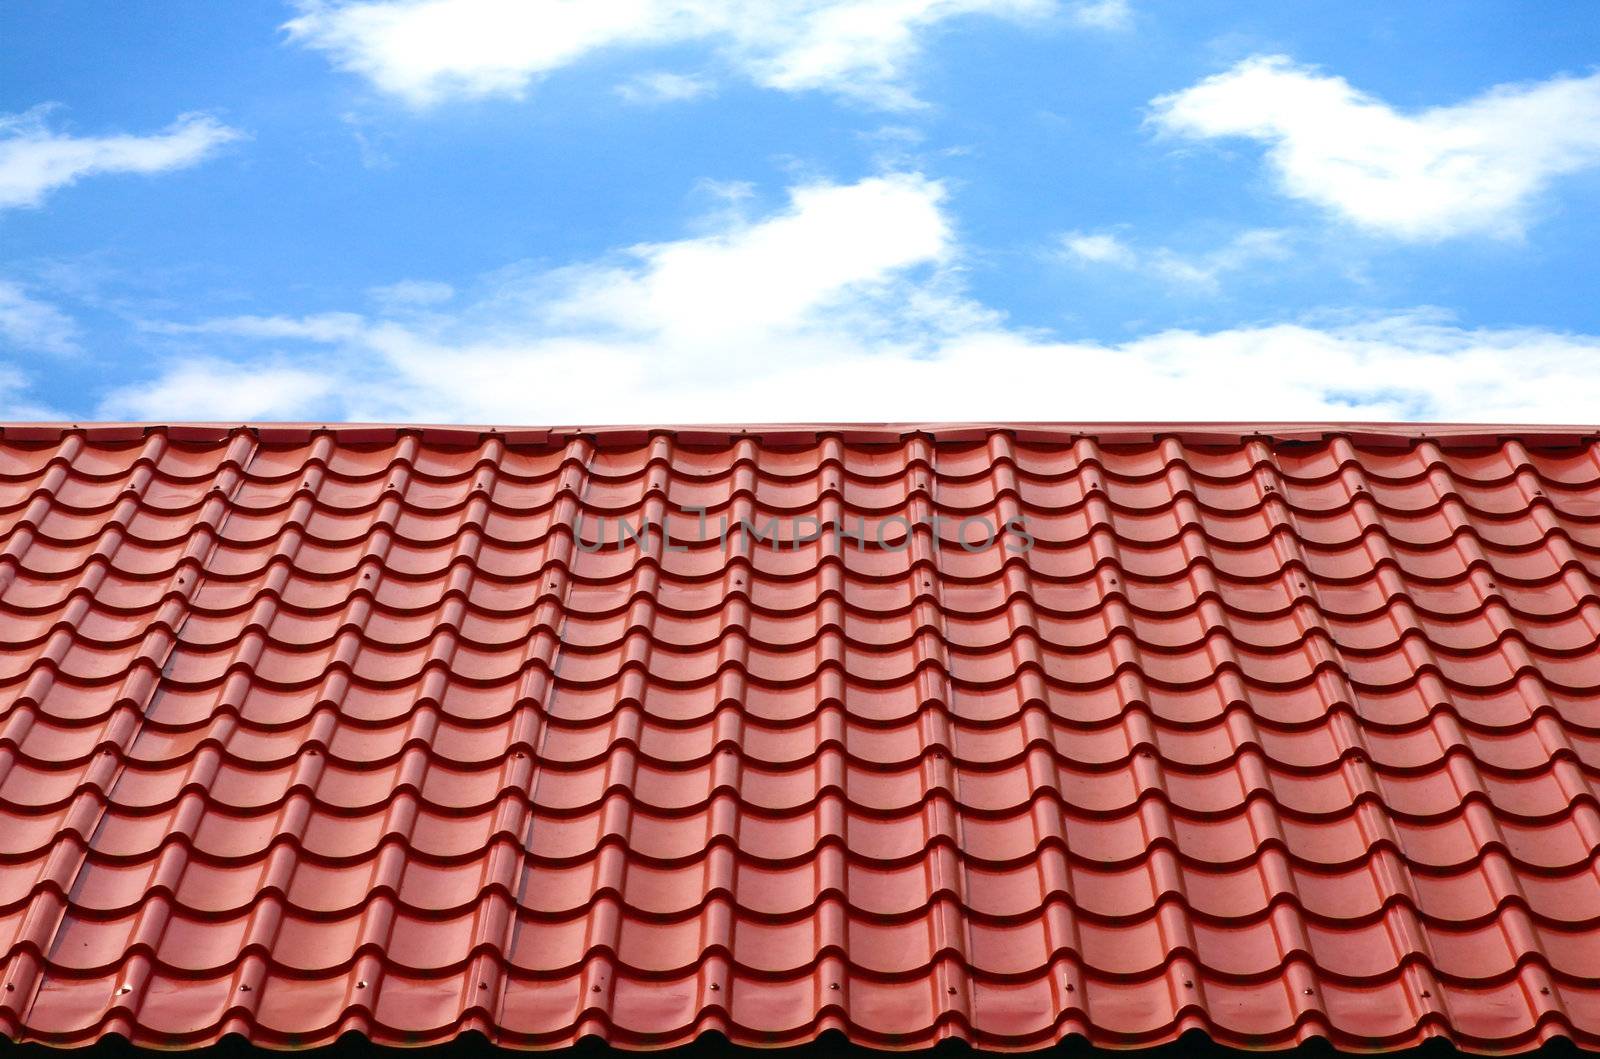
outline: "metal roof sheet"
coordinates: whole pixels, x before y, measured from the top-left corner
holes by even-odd
[[[746,1045],[805,1041],[830,1028],[863,1045],[918,1048],[952,1036],[989,1048],[1032,1048],[1074,1035],[1103,1046],[1155,1043],[1198,1029],[1224,1045],[1271,1048],[1321,1036],[1344,1048],[1393,1049],[1441,1036],[1468,1050],[1521,1050],[1559,1036],[1600,1044],[1600,595],[1600,451],[1592,429],[1322,424],[926,425],[586,429],[38,424],[0,427],[0,1025],[9,1038],[72,1045],[115,1032],[147,1046],[197,1046],[233,1033],[270,1046],[315,1045],[354,1030],[382,1043],[431,1043],[471,1029],[507,1046],[678,1044],[710,1029]]]

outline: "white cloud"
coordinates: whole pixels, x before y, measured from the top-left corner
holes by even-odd
[[[415,105],[428,105],[449,97],[521,96],[539,77],[605,50],[701,42],[710,43],[734,69],[763,86],[786,91],[825,90],[890,107],[914,106],[915,100],[902,83],[908,63],[917,54],[920,35],[939,23],[968,14],[1022,19],[1055,11],[1058,0],[604,0],[299,0],[300,14],[284,26],[293,40],[327,53],[336,65]],[[1077,7],[1102,21],[1120,5],[1102,1]]]
[[[17,422],[40,421],[61,421],[67,418],[60,413],[42,404],[31,401],[27,395],[28,379],[12,366],[0,362],[0,421]]]
[[[551,270],[506,269],[444,313],[221,318],[155,330],[230,347],[230,361],[177,362],[153,379],[111,394],[100,413],[159,418],[282,418],[519,423],[961,419],[1466,419],[1583,422],[1600,406],[1600,338],[1527,329],[1472,330],[1418,313],[1321,326],[1299,323],[1241,327],[1208,333],[1174,329],[1118,343],[1071,341],[1015,327],[961,290],[959,257],[938,181],[902,173],[844,185],[819,184],[794,189],[788,207],[755,221],[734,219],[703,237],[633,247],[609,260]]]
[[[692,342],[721,342],[797,326],[840,294],[855,300],[869,298],[901,269],[938,261],[949,249],[950,229],[939,207],[945,194],[941,185],[913,174],[868,179],[850,186],[820,185],[792,190],[790,209],[756,224],[738,223],[726,231],[695,239],[633,247],[624,265],[570,270],[563,276],[565,292],[547,308],[555,323],[607,329],[624,320],[629,330],[660,333]]]
[[[1279,56],[1254,57],[1184,90],[1154,99],[1151,121],[1166,132],[1197,139],[1245,137],[1267,144],[1267,160],[1285,194],[1314,203],[1363,228],[1404,239],[1433,240],[1474,233],[1506,237],[1522,233],[1533,199],[1558,176],[1600,164],[1600,75],[1500,86],[1466,102],[1406,114],[1334,77]]]
[[[456,291],[450,284],[434,281],[404,280],[392,284],[370,288],[367,292],[368,296],[382,307],[393,310],[409,307],[421,307],[435,305],[449,301],[455,297]]]
[[[1109,233],[1092,233],[1072,232],[1062,237],[1063,246],[1070,256],[1082,261],[1100,264],[1110,264],[1128,268],[1136,267],[1139,256],[1118,237]]]
[[[194,334],[217,334],[260,339],[282,339],[318,342],[331,342],[356,338],[364,332],[365,322],[361,316],[351,313],[327,313],[301,317],[272,317],[244,316],[216,318],[195,323],[148,322],[142,325],[144,329],[152,332],[177,335]]]
[[[1253,229],[1241,233],[1219,248],[1201,254],[1185,255],[1164,247],[1143,251],[1131,247],[1114,234],[1071,232],[1062,237],[1062,246],[1070,258],[1083,263],[1111,266],[1152,276],[1177,285],[1205,291],[1217,291],[1223,275],[1243,271],[1264,262],[1280,261],[1289,256],[1286,233],[1272,229]]]
[[[713,90],[714,84],[703,78],[663,71],[639,75],[618,86],[616,91],[626,102],[643,104],[679,102],[704,96]]]
[[[339,117],[348,128],[357,149],[357,155],[363,168],[368,170],[381,171],[393,169],[396,163],[386,148],[390,137],[369,127],[365,117],[357,111],[347,111]]]
[[[335,377],[313,366],[294,367],[270,363],[235,364],[209,359],[196,359],[174,366],[157,380],[120,389],[101,405],[100,414],[108,419],[186,421],[252,421],[290,418],[311,413],[325,405]]]
[[[1099,29],[1124,29],[1131,23],[1133,14],[1129,0],[1082,0],[1069,8],[1069,15],[1073,21],[1083,26]]]
[[[67,355],[77,350],[78,327],[70,317],[54,306],[31,297],[20,285],[10,281],[0,280],[0,343],[23,350]]]
[[[188,167],[200,162],[221,145],[239,138],[241,134],[202,114],[183,115],[160,133],[144,136],[122,134],[80,137],[52,131],[45,120],[49,107],[38,107],[20,114],[0,115],[0,208],[40,205],[48,193],[90,175],[109,173],[149,174]]]

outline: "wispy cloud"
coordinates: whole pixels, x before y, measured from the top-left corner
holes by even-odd
[[[0,280],[0,348],[7,347],[20,351],[70,355],[78,349],[79,328],[75,321],[55,306],[30,296],[24,288],[15,282]]]
[[[450,284],[436,281],[414,280],[403,280],[392,284],[370,288],[367,292],[368,296],[382,308],[391,311],[432,306],[447,302],[455,297],[456,291]]]
[[[227,335],[257,339],[283,339],[325,343],[355,338],[362,334],[366,325],[364,318],[354,313],[327,313],[301,317],[272,316],[268,317],[247,315],[215,318],[193,323],[145,322],[140,326],[148,332],[173,335]]]
[[[175,420],[200,418],[211,421],[233,421],[287,419],[335,406],[328,398],[338,376],[313,366],[288,366],[266,358],[234,363],[199,356],[174,365],[158,379],[121,388],[101,411],[110,418],[137,420]]]
[[[0,362],[0,421],[20,422],[25,421],[59,421],[67,418],[58,411],[31,399],[29,395],[29,381],[24,374],[11,365]]]
[[[357,149],[357,155],[364,169],[376,171],[389,170],[395,168],[395,161],[388,151],[388,136],[370,125],[364,115],[356,111],[348,111],[341,115],[341,120],[348,129]]]
[[[692,42],[708,43],[738,74],[766,87],[786,91],[824,90],[890,108],[914,106],[915,98],[905,84],[908,65],[917,54],[921,37],[938,24],[968,14],[1019,19],[1058,11],[1058,0],[631,0],[625,3],[573,3],[560,0],[299,0],[300,14],[285,26],[291,39],[326,53],[337,66],[368,79],[376,88],[422,106],[453,97],[520,96],[540,77],[606,49],[655,47]],[[1081,23],[1109,24],[1124,5],[1117,0],[1073,5]],[[682,92],[690,81],[668,81],[654,86]]]
[[[1225,72],[1152,102],[1152,123],[1167,133],[1197,139],[1244,137],[1267,144],[1267,160],[1283,193],[1315,204],[1370,231],[1410,240],[1434,240],[1475,233],[1504,237],[1520,235],[1528,222],[1531,203],[1556,177],[1600,164],[1600,74],[1497,87],[1471,100],[1407,114],[1333,76],[1280,56],[1249,58]]]
[[[52,130],[47,121],[51,107],[43,106],[18,114],[0,115],[0,209],[40,205],[50,192],[92,175],[115,173],[150,174],[192,166],[208,157],[221,145],[240,138],[242,134],[203,114],[182,115],[163,131],[145,136],[125,134],[78,136]]]
[[[1098,264],[1108,264],[1126,268],[1136,267],[1139,262],[1139,256],[1116,235],[1109,233],[1092,233],[1072,232],[1062,237],[1063,247],[1073,259]]]
[[[711,93],[715,86],[709,79],[695,76],[662,71],[639,75],[617,86],[617,94],[627,102],[643,104],[679,102],[701,97]]]
[[[1203,291],[1217,291],[1223,277],[1269,262],[1280,261],[1290,256],[1287,233],[1274,229],[1254,229],[1239,234],[1220,247],[1200,254],[1183,254],[1166,247],[1138,249],[1128,244],[1115,234],[1107,232],[1092,233],[1072,232],[1062,237],[1062,247],[1069,258],[1081,263],[1114,267],[1147,275],[1181,286]]]
[[[1117,30],[1126,28],[1132,23],[1133,13],[1129,0],[1081,0],[1068,8],[1070,18],[1079,25],[1098,29]]]
[[[634,247],[602,260],[553,269],[510,268],[487,278],[477,292],[452,300],[449,312],[226,317],[158,329],[180,346],[201,334],[209,359],[187,360],[179,348],[169,368],[107,396],[103,415],[194,418],[197,408],[234,418],[298,416],[379,420],[517,422],[960,419],[1432,418],[1583,421],[1600,405],[1600,338],[1530,329],[1467,330],[1435,315],[1403,314],[1320,325],[1302,322],[1242,326],[1208,333],[1174,329],[1118,343],[1075,341],[1012,326],[961,288],[961,254],[940,182],[902,172],[847,184],[813,184],[792,189],[788,206],[755,220],[734,218],[700,237]],[[1115,260],[1120,243],[1090,235],[1084,246]]]

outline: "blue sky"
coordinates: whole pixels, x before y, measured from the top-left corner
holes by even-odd
[[[381,420],[529,423],[954,419],[1428,419],[1600,421],[1600,207],[1600,6],[1582,2],[1192,3],[1169,0],[398,0],[110,5],[63,1],[0,6],[0,419]]]

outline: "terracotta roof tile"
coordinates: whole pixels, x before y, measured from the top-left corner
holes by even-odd
[[[1528,1050],[1557,1035],[1600,1047],[1600,713],[1600,444],[1589,428],[1256,424],[494,429],[203,425],[0,427],[0,1030],[13,1039],[77,1045],[116,1032],[144,1045],[200,1045],[234,1032],[265,1045],[312,1045],[354,1029],[382,1043],[426,1043],[473,1028],[508,1046],[555,1046],[592,1034],[624,1046],[663,1046],[713,1030],[748,1045],[803,1041],[831,1028],[864,1045],[914,1048],[955,1036],[988,1048],[1035,1048],[1075,1034],[1107,1046],[1159,1042],[1196,1028],[1229,1046],[1286,1046],[1315,1035],[1349,1048],[1401,1048],[1440,1035],[1472,1051]],[[619,521],[649,534],[618,547]]]

